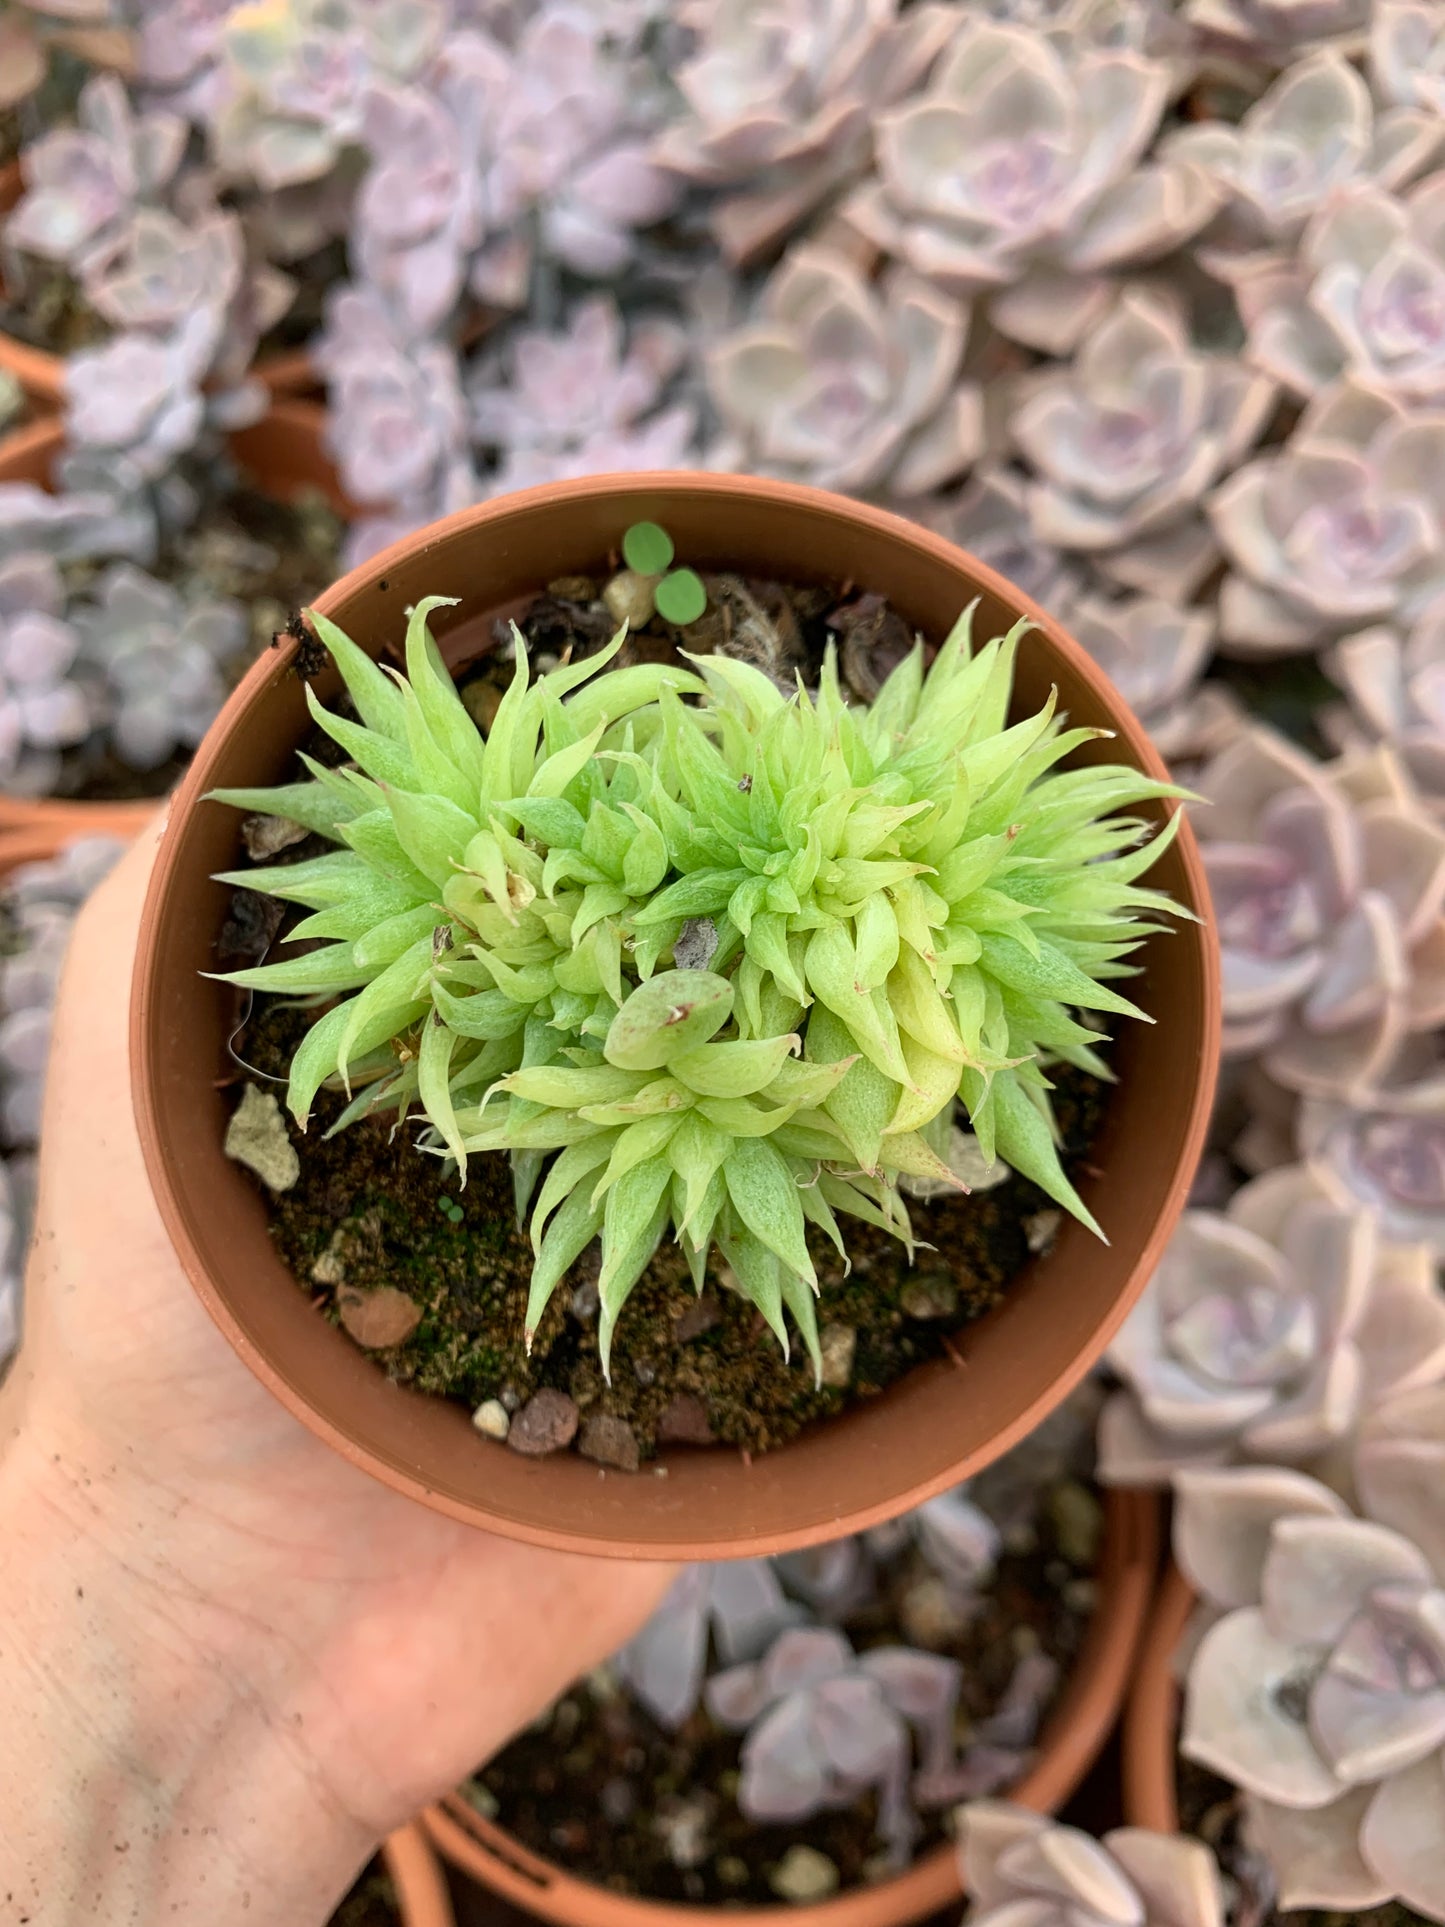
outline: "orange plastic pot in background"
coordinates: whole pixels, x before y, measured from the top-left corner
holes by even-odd
[[[12,375],[32,401],[52,410],[65,405],[65,357],[36,347],[0,330],[0,369]],[[289,396],[318,388],[320,379],[305,348],[263,355],[250,372],[266,386],[274,397]],[[25,189],[20,161],[14,159],[0,169],[0,225],[17,204]]]
[[[286,501],[307,490],[319,490],[340,512],[348,511],[324,444],[325,412],[318,404],[294,400],[275,404],[260,421],[228,438],[232,454],[267,494]],[[61,841],[80,835],[107,834],[131,836],[164,806],[161,798],[109,802],[19,798],[0,795],[0,845],[19,831],[47,825]],[[49,488],[55,462],[64,450],[64,427],[54,418],[29,424],[0,440],[0,483],[25,482]]]
[[[1199,919],[1148,941],[1132,993],[1157,1022],[1121,1024],[1112,1055],[1118,1077],[1080,1189],[1113,1241],[1108,1247],[1067,1218],[1051,1251],[1032,1260],[994,1312],[956,1335],[957,1360],[919,1367],[885,1393],[751,1461],[725,1447],[675,1449],[642,1475],[608,1474],[573,1452],[529,1459],[479,1438],[460,1404],[402,1389],[314,1309],[278,1256],[260,1191],[222,1152],[227,1106],[215,1084],[231,1019],[228,991],[206,979],[228,894],[210,878],[240,861],[236,814],[202,800],[210,789],[288,780],[311,725],[290,649],[269,652],[247,675],[204,740],[172,805],[142,924],[133,1003],[132,1060],[139,1131],[160,1209],[181,1261],[215,1320],[249,1366],[320,1438],[395,1489],[464,1521],[533,1543],[631,1558],[739,1558],[814,1544],[878,1523],[957,1483],[1033,1430],[1096,1361],[1155,1267],[1187,1196],[1209,1116],[1219,1041],[1218,966],[1201,863],[1187,824],[1152,876]],[[1096,665],[1031,600],[941,537],[869,505],[778,481],[689,473],[591,478],[547,486],[466,509],[396,544],[331,587],[317,604],[373,655],[401,637],[406,607],[432,593],[462,600],[434,618],[441,650],[454,665],[491,646],[493,617],[560,574],[597,573],[629,524],[660,521],[690,564],[779,578],[849,582],[889,597],[908,622],[939,638],[975,598],[979,634],[997,634],[1024,614],[1038,627],[1020,652],[1016,693],[1021,714],[1037,710],[1055,685],[1072,720],[1114,732],[1079,751],[1079,761],[1124,760],[1162,779],[1165,772],[1143,729]],[[330,666],[310,687],[327,702],[338,686]]]
[[[1129,1824],[1167,1833],[1178,1832],[1179,1820],[1176,1774],[1177,1758],[1176,1745],[1182,1693],[1173,1664],[1195,1605],[1195,1597],[1184,1575],[1171,1563],[1161,1586],[1141,1647],[1124,1723],[1123,1786],[1125,1817]]]
[[[810,1905],[751,1908],[692,1907],[620,1895],[572,1875],[525,1849],[507,1831],[483,1818],[458,1794],[424,1813],[422,1823],[444,1859],[512,1903],[562,1927],[721,1927],[729,1921],[755,1927],[904,1927],[961,1898],[962,1888],[957,1852],[948,1843],[934,1848],[902,1875]],[[1041,1812],[1055,1812],[1071,1797],[1099,1755],[1123,1704],[1155,1587],[1161,1507],[1153,1493],[1108,1491],[1095,1613],[1061,1699],[1044,1727],[1033,1765],[1023,1780],[1005,1795]]]
[[[392,1833],[381,1845],[381,1858],[394,1888],[402,1927],[454,1927],[454,1914],[445,1878],[425,1833],[416,1823]]]

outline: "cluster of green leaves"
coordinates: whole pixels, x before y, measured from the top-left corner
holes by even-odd
[[[760,671],[724,657],[605,671],[623,642],[534,680],[515,631],[515,673],[484,741],[462,704],[426,628],[433,597],[409,618],[405,676],[384,671],[321,615],[311,620],[338,664],[357,719],[330,712],[308,691],[314,718],[350,758],[337,770],[303,757],[311,780],[218,800],[297,821],[340,846],[322,857],[223,877],[309,910],[287,935],[305,951],[228,979],[259,990],[326,1000],[291,1064],[289,1105],[303,1125],[324,1082],[347,1090],[342,1120],[420,1105],[434,1147],[465,1173],[470,1153],[508,1151],[537,1254],[525,1324],[530,1338],[558,1282],[592,1238],[602,1238],[600,1349],[605,1368],[621,1306],[670,1225],[700,1286],[715,1247],[786,1348],[789,1316],[819,1365],[810,1227],[847,1255],[840,1214],[911,1237],[900,1177],[955,1182],[944,1155],[960,1096],[986,1156],[1000,1155],[1093,1226],[1058,1159],[1049,1102],[1051,1060],[1108,1075],[1081,1012],[1140,1015],[1112,985],[1168,900],[1138,882],[1178,824],[1150,835],[1133,806],[1174,792],[1122,765],[1056,766],[1097,731],[1066,728],[1054,705],[1008,726],[1015,656],[1025,625],[972,651],[966,612],[927,670],[920,643],[864,711],[847,706],[830,655],[817,690],[786,696]]]

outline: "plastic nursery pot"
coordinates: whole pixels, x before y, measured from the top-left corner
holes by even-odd
[[[443,1858],[508,1901],[562,1927],[706,1927],[734,1920],[754,1927],[902,1927],[956,1901],[963,1891],[957,1852],[950,1843],[939,1844],[902,1875],[810,1905],[755,1908],[690,1906],[623,1896],[574,1876],[525,1849],[503,1829],[479,1815],[459,1794],[424,1812],[421,1821]],[[1099,1597],[1084,1642],[1058,1704],[1046,1723],[1032,1767],[1008,1796],[1040,1812],[1054,1812],[1067,1801],[1089,1771],[1116,1723],[1147,1619],[1156,1577],[1161,1507],[1153,1493],[1108,1490],[1104,1495],[1106,1526],[1098,1573]]]
[[[1171,1563],[1163,1580],[1142,1643],[1123,1728],[1123,1796],[1127,1823],[1166,1833],[1177,1833],[1179,1826],[1176,1774],[1176,1744],[1182,1694],[1173,1664],[1195,1605],[1195,1596],[1183,1574]]]
[[[1219,1038],[1217,959],[1198,848],[1186,826],[1151,876],[1202,920],[1149,940],[1131,993],[1158,1022],[1121,1025],[1113,1056],[1118,1078],[1081,1189],[1113,1242],[1110,1246],[1067,1219],[1051,1251],[1031,1262],[995,1311],[957,1335],[958,1361],[919,1367],[885,1393],[753,1460],[721,1447],[675,1449],[640,1476],[607,1475],[575,1453],[528,1459],[477,1437],[461,1405],[404,1391],[312,1308],[273,1248],[266,1205],[250,1178],[222,1155],[226,1102],[217,1087],[231,993],[205,979],[228,896],[210,877],[240,861],[236,813],[201,801],[212,788],[283,781],[310,729],[302,681],[279,650],[252,667],[202,744],[173,804],[142,925],[132,1007],[135,1104],[151,1181],[177,1252],[211,1314],[251,1369],[322,1439],[391,1486],[459,1519],[537,1544],[630,1558],[732,1559],[811,1545],[876,1524],[954,1485],[1032,1430],[1095,1362],[1154,1268],[1188,1192],[1209,1115]],[[316,604],[373,654],[401,635],[404,609],[430,593],[462,598],[435,625],[442,651],[454,665],[490,645],[492,618],[560,574],[596,572],[632,522],[660,521],[692,564],[772,577],[852,583],[889,597],[908,621],[938,639],[976,597],[978,633],[989,637],[1026,614],[1038,629],[1020,652],[1016,691],[1021,714],[1040,708],[1054,683],[1071,718],[1116,732],[1084,753],[1165,773],[1141,726],[1100,671],[1040,608],[946,540],[880,510],[810,488],[748,478],[687,473],[593,478],[541,487],[461,511],[391,547],[329,589]],[[324,702],[338,687],[329,667],[313,687]]]
[[[317,404],[290,400],[273,406],[260,421],[228,438],[233,455],[267,493],[283,501],[305,490],[317,489],[340,510],[348,508],[324,446],[325,411]],[[163,807],[159,798],[106,802],[19,798],[0,795],[0,843],[19,830],[41,825],[52,825],[60,839],[87,834],[133,835]],[[32,423],[0,439],[0,483],[26,482],[49,488],[55,463],[66,447],[62,423],[51,419]]]
[[[0,369],[10,374],[33,401],[53,409],[65,403],[66,357],[35,347],[0,330]],[[277,397],[301,393],[318,386],[318,375],[305,348],[263,355],[250,370]],[[0,169],[0,223],[13,210],[25,190],[20,160],[12,160]],[[0,278],[0,295],[4,285]]]
[[[392,1833],[381,1845],[381,1857],[395,1893],[397,1906],[403,1927],[454,1927],[454,1914],[446,1881],[428,1839],[420,1826],[414,1823]]]

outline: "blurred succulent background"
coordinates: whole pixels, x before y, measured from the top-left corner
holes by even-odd
[[[1432,0],[293,0],[3,0],[0,17],[0,810],[9,826],[36,800],[162,794],[254,653],[334,568],[459,505],[524,485],[605,470],[697,465],[782,476],[868,496],[956,539],[1040,600],[1108,671],[1204,806],[1196,811],[1224,954],[1226,1075],[1193,1211],[1116,1352],[1099,1447],[1104,1475],[1121,1483],[1312,1478],[1370,1517],[1382,1486],[1345,1473],[1374,1414],[1419,1401],[1445,1372],[1439,1275],[1445,1236],[1445,11]],[[1397,1815],[1407,1794],[1445,1839],[1445,1726],[1411,1706],[1411,1769],[1363,1832],[1365,1769],[1305,1762],[1325,1823],[1261,1822],[1286,1890],[1445,1892],[1445,1871],[1402,1861]],[[0,1051],[6,1143],[30,1142],[62,898],[16,884],[5,938]],[[749,1635],[748,1733],[818,1726],[789,1693],[869,1697],[882,1735],[910,1719],[842,1653],[816,1643],[800,1678]],[[1445,1650],[1408,1603],[1418,1680],[1445,1705]],[[1333,1627],[1289,1623],[1323,1682],[1347,1667]],[[14,1279],[24,1168],[0,1205],[0,1276]],[[63,437],[48,493],[24,448],[53,416]],[[898,1840],[910,1827],[896,1765],[869,1763]],[[847,1588],[873,1555],[856,1548],[806,1584]],[[242,471],[268,418],[290,424],[248,481]],[[1352,1529],[1317,1552],[1369,1573]],[[1408,1587],[1445,1560],[1416,1537]],[[0,1357],[14,1334],[13,1292],[0,1283]],[[1439,1426],[1413,1417],[1416,1456],[1438,1451]],[[1004,1828],[997,1851],[1021,1864],[1034,1849]],[[1034,1894],[1024,1874],[995,1885],[998,1902]],[[770,1631],[797,1652],[795,1613]]]

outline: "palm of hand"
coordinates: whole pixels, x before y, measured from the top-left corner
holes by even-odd
[[[28,1289],[26,1343],[5,1396],[20,1402],[23,1427],[62,1476],[66,1508],[111,1549],[126,1580],[127,1608],[208,1656],[289,1733],[332,1802],[369,1833],[381,1833],[471,1770],[575,1676],[621,1644],[660,1596],[668,1571],[553,1554],[505,1542],[426,1511],[371,1480],[323,1447],[253,1379],[211,1324],[178,1266],[152,1199],[131,1115],[126,1046],[128,984],[115,959],[132,955],[154,839],[146,835],[81,916],[63,988],[51,1063],[37,1241]]]

